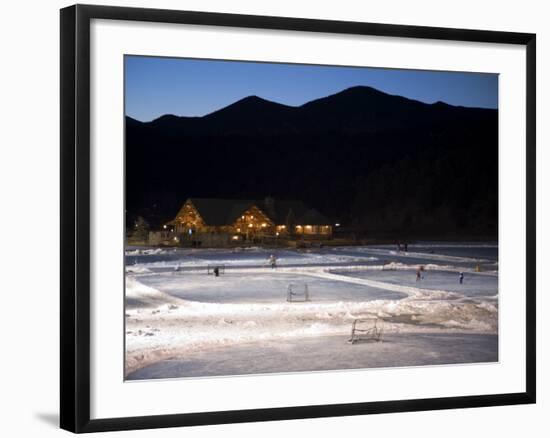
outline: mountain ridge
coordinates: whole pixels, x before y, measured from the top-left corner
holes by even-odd
[[[297,107],[287,106],[255,96],[248,96],[206,116],[196,117],[163,116],[150,122],[142,122],[126,117],[126,186],[128,218],[144,215],[152,223],[171,218],[187,197],[202,197],[260,199],[266,196],[282,199],[299,199],[337,221],[371,229],[414,230],[447,230],[483,228],[488,233],[495,233],[498,185],[498,110],[461,107],[439,102],[428,104],[396,95],[391,95],[370,87],[352,87]]]
[[[310,100],[300,105],[295,106],[289,105],[274,101],[255,95],[248,95],[229,104],[206,114],[199,116],[190,116],[170,114],[170,113],[163,114],[149,121],[142,121],[127,115],[126,117],[139,123],[146,124],[153,123],[158,120],[167,117],[171,117],[179,119],[190,119],[194,120],[199,119],[206,118],[212,115],[244,102],[260,102],[267,103],[290,109],[297,109],[305,107],[316,102],[323,101],[332,97],[353,92],[359,92],[363,93],[368,90],[379,94],[379,95],[395,97],[424,105],[442,105],[454,108],[462,108],[493,111],[497,109],[480,107],[468,107],[460,105],[455,105],[439,100],[432,103],[423,102],[419,100],[410,98],[396,94],[387,93],[370,86],[357,85],[349,87],[335,93]]]

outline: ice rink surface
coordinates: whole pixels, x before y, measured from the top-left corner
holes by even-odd
[[[405,298],[407,294],[362,285],[345,283],[293,273],[278,272],[274,270],[256,274],[252,272],[233,272],[229,270],[224,274],[217,277],[200,273],[173,273],[162,275],[144,275],[138,279],[142,283],[165,292],[173,296],[186,300],[213,303],[280,303],[286,300],[289,285],[294,292],[303,292],[306,286],[310,292],[310,299],[316,301],[367,301],[383,299],[398,299]]]

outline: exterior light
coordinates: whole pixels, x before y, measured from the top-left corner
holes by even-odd
[[[335,226],[338,227],[340,226],[340,223],[335,223]]]
[[[267,227],[267,224],[266,223],[262,223],[261,226],[263,227]]]
[[[253,224],[249,224],[248,226],[249,228],[253,227]]]
[[[165,225],[162,227],[165,229],[167,229],[167,226]]]
[[[310,229],[313,227],[310,225],[306,225],[306,228]]]
[[[242,218],[240,219],[243,219],[244,221],[245,217],[244,215],[240,217]]]
[[[237,235],[233,235],[232,238],[232,240],[236,240],[235,241],[239,239],[239,236]]]
[[[276,236],[279,236],[279,232],[276,232]]]
[[[237,228],[237,232],[240,232],[242,230],[239,228]]]
[[[284,229],[287,227],[284,225],[282,225],[281,228]]]

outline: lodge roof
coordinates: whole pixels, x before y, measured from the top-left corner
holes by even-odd
[[[290,216],[293,216],[293,222],[296,224],[309,225],[326,225],[330,224],[330,220],[318,211],[310,208],[301,201],[295,200],[275,200],[267,198],[266,200],[250,200],[207,198],[190,198],[189,200],[195,207],[206,224],[210,226],[215,226],[232,225],[238,217],[253,206],[258,208],[272,220],[275,224],[279,225],[286,224]]]
[[[218,199],[214,198],[190,198],[189,200],[195,207],[206,224],[210,226],[220,226],[233,224],[239,216],[254,205],[254,201],[248,200]]]

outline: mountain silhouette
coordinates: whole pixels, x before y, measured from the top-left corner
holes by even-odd
[[[281,199],[300,199],[334,219],[359,229],[377,232],[441,235],[455,233],[492,235],[496,233],[498,177],[498,110],[454,106],[441,102],[428,104],[400,96],[387,94],[371,87],[358,86],[295,107],[269,101],[252,95],[202,117],[184,117],[165,115],[147,123],[126,117],[126,192],[128,221],[141,214],[154,226],[174,215],[187,197],[261,198],[269,195]]]

